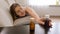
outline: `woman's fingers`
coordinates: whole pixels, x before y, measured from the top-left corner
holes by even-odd
[[[38,22],[39,24],[44,25],[44,22],[40,20],[38,20]]]
[[[44,22],[40,22],[38,23],[44,25]]]
[[[52,23],[50,21],[49,26],[52,26]]]
[[[44,25],[45,25],[45,20],[47,19],[44,18],[39,18],[41,19],[37,20],[39,24]],[[49,21],[49,26],[52,26],[52,24],[51,21],[52,23],[51,19],[48,19]]]

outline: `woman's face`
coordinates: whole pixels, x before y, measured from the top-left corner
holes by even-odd
[[[21,7],[19,6],[18,5],[15,9],[16,14],[19,16],[25,16],[25,10]]]

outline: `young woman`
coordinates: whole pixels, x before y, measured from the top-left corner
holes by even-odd
[[[37,14],[32,8],[28,7],[23,7],[20,5],[16,3],[15,3],[11,5],[10,10],[11,14],[13,18],[13,20],[15,20],[19,18],[23,18],[27,16],[32,16],[34,19],[35,17],[35,19],[38,23],[43,25],[44,24],[43,19],[44,18],[40,18]]]

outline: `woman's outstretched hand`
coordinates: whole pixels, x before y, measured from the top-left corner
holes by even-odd
[[[41,18],[37,20],[38,23],[42,25],[45,25],[45,21],[46,19],[45,18]],[[52,26],[52,23],[50,22],[52,22],[50,18],[49,21],[49,26]]]

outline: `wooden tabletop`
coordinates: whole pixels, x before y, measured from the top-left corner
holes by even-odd
[[[10,27],[6,27],[2,30],[1,34],[30,34],[30,30],[29,25],[17,25],[19,26]],[[60,34],[60,23],[53,23],[53,25],[51,29],[49,30],[48,34]],[[35,33],[33,34],[45,34],[44,31],[44,30],[39,24],[35,24]]]

